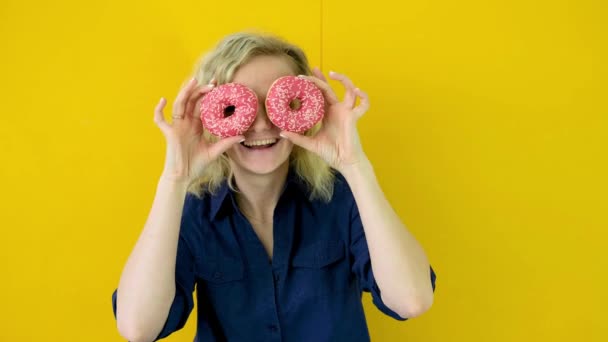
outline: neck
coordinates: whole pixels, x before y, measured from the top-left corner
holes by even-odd
[[[262,175],[252,174],[233,167],[236,185],[239,191],[236,195],[237,203],[245,215],[251,220],[262,222],[272,222],[275,208],[282,190],[285,184],[289,168],[289,163],[287,162],[269,174]]]

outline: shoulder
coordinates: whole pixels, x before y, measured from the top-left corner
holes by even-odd
[[[343,175],[337,171],[335,171],[334,188],[334,193],[331,201],[338,200],[347,200],[354,199],[351,189],[347,181]]]
[[[205,194],[201,196],[195,194],[188,191],[185,198],[184,203],[183,214],[191,214],[196,212],[200,212],[205,202],[208,202],[207,195]]]
[[[342,212],[346,211],[350,211],[354,204],[354,197],[350,187],[347,181],[343,175],[337,171],[334,171],[333,192],[330,200],[327,204],[330,208],[334,210],[338,210]]]
[[[182,229],[187,229],[190,227],[199,227],[204,226],[206,222],[210,220],[210,214],[212,211],[214,200],[215,200],[214,195],[207,193],[200,195],[189,192],[186,195],[184,202],[182,216]]]

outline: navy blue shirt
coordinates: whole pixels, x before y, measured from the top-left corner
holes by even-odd
[[[365,235],[354,198],[346,181],[340,174],[336,175],[333,198],[329,203],[318,200],[311,200],[306,186],[291,170],[274,212],[272,262],[250,224],[237,206],[234,195],[225,182],[214,196],[206,194],[200,199],[190,194],[186,197],[181,224],[176,263],[176,294],[166,322],[157,339],[163,338],[184,326],[193,307],[193,293],[195,286],[198,306],[197,335],[194,341],[350,341],[370,341],[361,299],[363,290],[371,293],[375,306],[385,314],[398,320],[405,320],[383,303],[373,274]],[[431,266],[429,273],[434,291],[436,276]],[[116,314],[116,290],[113,295],[113,307]]]

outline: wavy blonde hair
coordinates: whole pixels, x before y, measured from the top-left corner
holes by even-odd
[[[227,36],[210,52],[199,59],[194,70],[194,76],[200,84],[208,84],[214,77],[218,85],[231,82],[236,71],[254,57],[262,55],[285,56],[292,62],[296,74],[311,75],[311,71],[305,54],[302,49],[276,36],[258,33],[242,32]],[[298,146],[294,145],[289,162],[296,174],[309,187],[309,198],[329,201],[333,194],[334,172],[325,161],[315,154]],[[226,178],[230,189],[237,192],[233,178],[233,173],[229,164],[228,156],[224,153],[207,167],[202,175],[191,184],[188,191],[200,198],[206,192],[214,194]],[[320,122],[304,134],[312,137],[320,128],[322,123]],[[219,139],[204,129],[204,138],[214,143]]]

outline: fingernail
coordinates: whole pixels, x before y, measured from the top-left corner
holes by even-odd
[[[207,85],[209,88],[213,88],[215,85],[212,83],[211,83]]]
[[[241,143],[245,141],[247,139],[243,138],[240,140],[239,139],[239,143]]]
[[[304,78],[307,76],[305,75],[301,75],[303,74],[296,76],[300,78]]]
[[[282,132],[278,134],[283,138],[288,138],[282,133]]]

